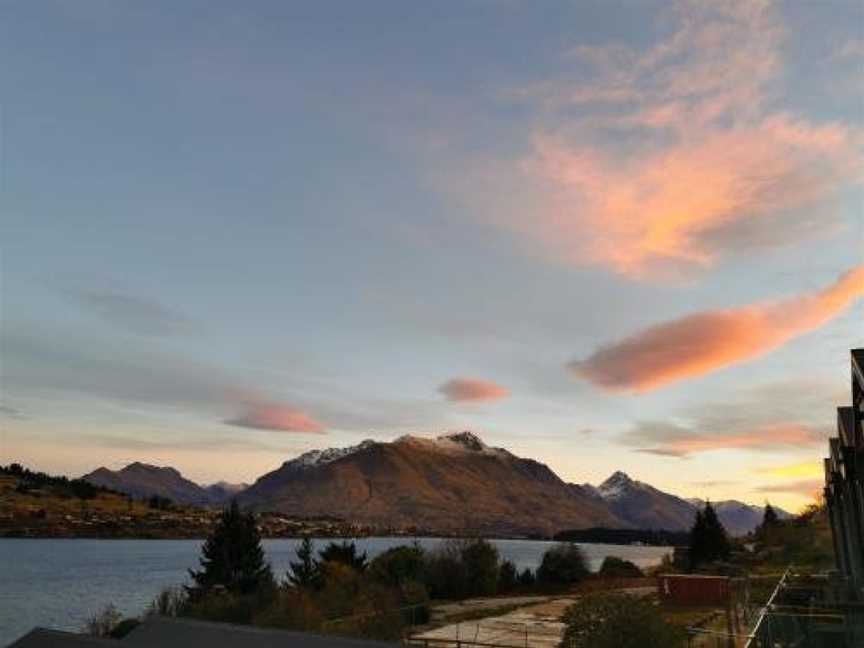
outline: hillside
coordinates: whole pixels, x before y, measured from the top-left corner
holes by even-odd
[[[586,490],[564,482],[545,465],[530,459],[519,458],[503,449],[489,447],[473,434],[464,432],[431,439],[407,436],[390,443],[365,442],[359,446],[338,451],[316,451],[302,455],[259,479],[239,496],[240,502],[260,510],[275,510],[294,515],[318,515],[326,513],[354,521],[388,527],[411,527],[456,533],[469,532],[493,535],[549,535],[564,529],[604,526],[618,528],[626,525]]]
[[[596,488],[586,485],[586,489],[591,489],[595,496],[607,504],[611,511],[630,526],[644,529],[689,530],[693,523],[696,510],[695,506],[686,500],[659,490],[643,482],[634,480],[619,470]]]
[[[183,477],[175,468],[162,467],[136,462],[116,471],[101,467],[82,477],[86,482],[127,494],[135,498],[142,499],[157,496],[168,499],[180,504],[204,505],[217,503],[225,500],[215,500],[216,494]]]

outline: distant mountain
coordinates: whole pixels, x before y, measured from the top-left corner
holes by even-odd
[[[177,503],[184,504],[204,505],[216,503],[212,494],[199,485],[185,478],[174,468],[157,466],[135,462],[115,472],[102,466],[81,478],[95,485],[109,488],[136,498],[147,498],[155,495],[168,498]]]
[[[721,522],[731,535],[745,535],[760,525],[764,516],[764,507],[760,506],[747,504],[736,500],[725,500],[711,503],[715,509]],[[788,519],[793,515],[773,504],[772,507],[780,519]],[[705,502],[699,499],[689,499],[688,501],[699,507],[703,507]]]
[[[704,507],[705,501],[697,499],[684,499],[662,491],[648,484],[633,479],[619,470],[597,487],[586,484],[584,488],[606,503],[614,514],[629,525],[642,529],[663,529],[673,531],[689,530],[692,526],[697,509]],[[729,533],[734,536],[744,535],[752,531],[762,522],[764,507],[751,505],[734,500],[712,502],[721,522]],[[792,517],[788,513],[774,506],[780,518]]]
[[[236,484],[229,483],[224,481],[221,481],[204,487],[204,489],[209,499],[215,504],[226,502],[235,497],[250,485],[244,483]]]
[[[631,479],[626,473],[617,471],[596,488],[587,484],[583,487],[594,493],[595,497],[605,502],[612,512],[630,526],[642,529],[686,530],[692,527],[696,509],[694,505],[683,499],[657,489],[645,483]]]
[[[544,464],[516,456],[503,449],[489,447],[470,431],[442,435],[435,439],[405,436],[390,443],[369,440],[349,448],[313,451],[286,462],[278,469],[263,476],[237,497],[241,503],[262,510],[273,510],[295,515],[334,515],[351,521],[387,527],[418,528],[457,533],[469,532],[496,535],[549,535],[561,530],[601,526],[619,528],[626,525],[590,492],[581,487],[565,483]]]

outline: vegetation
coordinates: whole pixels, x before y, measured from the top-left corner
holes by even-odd
[[[601,577],[614,578],[638,578],[644,575],[642,571],[638,566],[631,562],[614,556],[607,556],[604,560],[598,573]]]
[[[577,584],[586,578],[590,572],[583,552],[578,545],[571,543],[559,543],[545,552],[537,572],[537,581],[542,584],[561,586],[567,586]]]
[[[53,494],[64,497],[91,500],[101,493],[114,493],[110,489],[99,487],[81,479],[70,479],[64,476],[53,476],[43,472],[35,472],[17,463],[13,463],[7,466],[0,465],[0,474],[17,479],[16,490],[20,493],[24,494],[46,488],[50,488]]]
[[[729,559],[731,552],[731,542],[711,503],[707,502],[703,510],[697,512],[696,518],[690,534],[689,551],[689,556],[691,568],[697,568],[702,565],[718,561],[725,561]]]
[[[269,565],[265,560],[261,540],[254,517],[251,513],[241,511],[235,499],[222,513],[213,531],[204,544],[200,561],[202,569],[198,571],[189,570],[190,575],[194,583],[188,590],[192,599],[199,599],[216,587],[224,588],[228,593],[241,595],[256,594],[265,589],[273,589],[274,579]]]
[[[748,566],[777,570],[794,563],[798,568],[822,569],[829,568],[834,564],[833,546],[827,512],[824,503],[812,505],[795,517],[788,519],[766,519],[761,526],[753,535],[756,552],[746,558]]]
[[[565,631],[561,644],[561,648],[676,648],[685,646],[685,636],[682,629],[666,623],[656,605],[644,599],[618,594],[599,594],[586,597],[569,608],[564,615]]]
[[[483,539],[451,539],[443,542],[441,546],[427,557],[426,568],[426,584],[432,597],[447,599],[462,599],[475,596],[488,596],[496,593],[500,566],[498,550],[491,543]]]

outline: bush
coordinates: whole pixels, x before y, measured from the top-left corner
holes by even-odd
[[[359,554],[355,543],[353,542],[344,541],[340,543],[330,542],[324,549],[319,552],[319,563],[326,563],[330,562],[337,563],[347,566],[359,572],[365,571],[367,564],[367,553]]]
[[[176,617],[182,614],[188,602],[188,598],[184,589],[177,587],[171,587],[163,589],[149,605],[146,612],[147,615],[158,615],[170,617]]]
[[[638,566],[631,562],[614,556],[607,556],[604,560],[599,571],[599,576],[610,578],[638,578],[644,575],[642,571]]]
[[[559,543],[546,551],[543,556],[541,564],[537,572],[537,582],[546,585],[557,585],[561,586],[575,584],[583,580],[589,573],[586,559],[582,550],[578,545],[570,543]]]
[[[499,572],[499,555],[495,546],[483,539],[446,540],[440,547],[429,556],[426,567],[426,580],[430,595],[434,598],[453,598],[458,599],[496,594]]]
[[[371,578],[380,583],[392,586],[398,586],[407,581],[422,582],[425,576],[426,558],[425,551],[417,544],[392,547],[378,556],[369,564],[369,573]]]
[[[685,634],[683,630],[667,624],[656,607],[644,599],[618,594],[601,594],[586,597],[569,608],[564,614],[565,631],[560,648],[682,648],[685,644]]]
[[[101,610],[92,616],[85,622],[84,633],[92,636],[103,637],[109,636],[112,630],[120,623],[122,616],[113,604],[108,604]]]
[[[498,585],[498,593],[506,593],[511,592],[517,588],[518,584],[518,575],[516,567],[511,561],[506,560],[501,563],[499,572]]]
[[[518,579],[518,583],[521,587],[526,588],[533,587],[536,583],[536,577],[533,571],[529,568],[525,568],[522,572],[519,573]]]

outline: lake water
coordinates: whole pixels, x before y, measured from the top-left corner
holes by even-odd
[[[0,539],[0,646],[5,646],[35,626],[79,631],[86,619],[109,603],[113,603],[124,615],[140,614],[162,588],[187,583],[187,569],[196,567],[201,544],[200,540],[90,540],[68,539]],[[616,555],[644,567],[659,563],[668,548],[588,544],[582,545],[593,569],[597,569],[605,556]],[[502,557],[515,563],[520,570],[527,568],[536,569],[550,542],[522,540],[495,540]],[[264,545],[275,574],[281,578],[287,570],[289,561],[294,559],[299,540],[289,539],[264,540]],[[360,549],[367,552],[370,558],[391,547],[410,542],[409,538],[363,538],[356,541]],[[435,548],[442,540],[431,538],[417,539],[426,548]],[[317,541],[319,549],[327,540]]]

